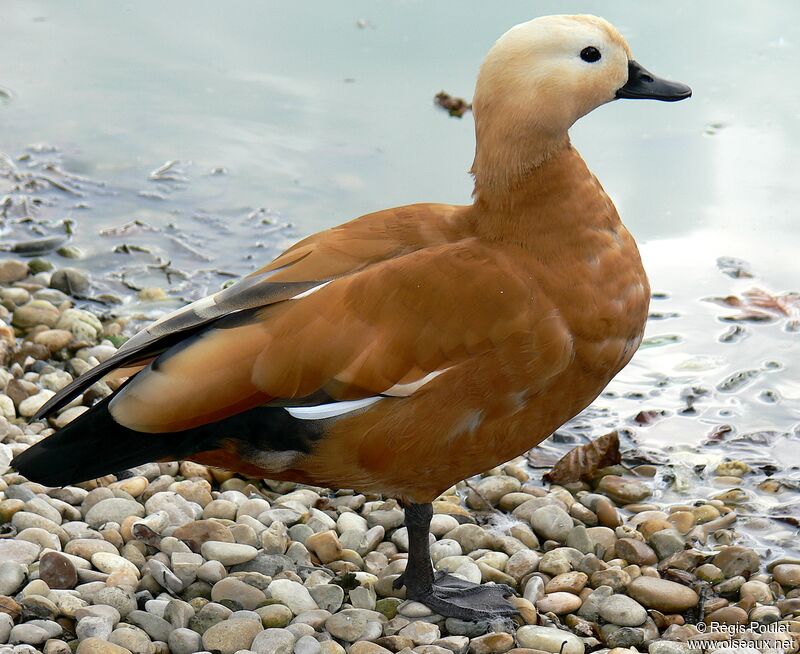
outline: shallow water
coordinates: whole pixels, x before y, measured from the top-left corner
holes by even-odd
[[[776,293],[799,289],[800,193],[795,162],[800,142],[798,88],[792,82],[798,57],[800,5],[790,2],[676,2],[665,8],[634,2],[438,2],[262,3],[172,2],[111,3],[85,0],[69,3],[5,0],[0,51],[0,149],[11,156],[22,182],[0,177],[0,192],[10,192],[0,238],[5,245],[64,232],[69,221],[82,261],[58,260],[91,270],[97,291],[116,294],[124,305],[96,304],[99,310],[153,315],[213,289],[263,262],[298,237],[374,209],[421,200],[467,202],[471,188],[467,171],[473,150],[472,118],[454,119],[433,108],[432,96],[441,89],[469,99],[478,62],[496,37],[511,25],[541,13],[579,11],[600,13],[622,28],[640,62],[655,72],[690,83],[695,97],[680,104],[620,102],[601,108],[574,128],[573,140],[614,199],[626,223],[640,243],[653,288],[666,297],[653,300],[646,345],[587,413],[569,425],[555,451],[612,428],[627,427],[625,444],[645,448],[651,458],[671,464],[683,495],[669,473],[658,482],[663,498],[672,500],[720,491],[707,473],[724,457],[745,459],[757,470],[744,485],[751,488],[776,466],[792,486],[800,463],[800,337],[793,317],[774,312],[768,322],[725,322],[736,311],[705,300],[758,287]],[[753,496],[747,505],[754,514],[792,512],[793,491]],[[731,278],[717,266],[718,257],[738,257],[747,261],[754,278]],[[128,291],[153,286],[167,288],[173,302],[143,303]],[[795,530],[770,523],[761,535],[761,543],[784,542]],[[702,445],[722,424],[733,427],[714,445]],[[743,330],[731,343],[720,336],[738,324]],[[686,412],[688,392],[695,410]]]

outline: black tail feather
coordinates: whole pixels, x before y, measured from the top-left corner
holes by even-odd
[[[316,441],[324,434],[325,421],[297,420],[281,407],[260,406],[215,422],[178,432],[164,433],[143,433],[128,428],[114,421],[108,407],[113,395],[104,399],[54,434],[44,439],[16,457],[10,464],[27,479],[53,487],[76,483],[115,473],[150,462],[185,459],[193,454],[221,448],[226,441],[233,441],[237,450],[244,456],[283,451],[310,453]]]
[[[153,434],[134,431],[123,426],[114,421],[108,409],[110,398],[106,398],[57,432],[15,457],[11,464],[17,471],[28,479],[49,486],[59,486],[85,481],[157,460],[176,460],[197,452],[213,448],[212,443],[206,443],[208,430],[197,430],[204,432],[199,434],[191,430],[178,433]]]

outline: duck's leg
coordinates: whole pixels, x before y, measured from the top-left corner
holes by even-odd
[[[405,509],[405,524],[408,530],[409,544],[409,555],[406,570],[394,583],[395,588],[406,587],[407,598],[421,602],[440,615],[468,620],[485,620],[511,616],[518,611],[505,599],[513,594],[512,588],[501,584],[475,584],[444,573],[434,573],[430,557],[429,536],[430,524],[433,514],[432,504],[406,504]]]

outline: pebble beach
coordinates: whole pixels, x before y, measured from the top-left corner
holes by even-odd
[[[245,478],[190,462],[153,463],[77,486],[51,489],[26,480],[8,467],[12,457],[64,425],[114,389],[100,382],[48,422],[28,422],[37,409],[70,380],[112,355],[131,330],[125,320],[93,312],[74,300],[90,285],[86,273],[41,259],[0,261],[0,471],[0,652],[179,654],[202,652],[274,654],[540,654],[625,653],[675,654],[697,652],[797,652],[800,639],[800,561],[779,555],[767,558],[738,533],[742,493],[735,490],[752,471],[746,462],[721,461],[711,474],[723,489],[709,497],[684,495],[679,504],[654,494],[655,465],[617,465],[597,470],[589,481],[563,485],[547,484],[523,457],[450,489],[434,503],[431,552],[435,568],[474,582],[507,584],[519,613],[513,621],[492,623],[446,619],[405,598],[392,584],[405,567],[408,543],[403,511],[394,499]]]

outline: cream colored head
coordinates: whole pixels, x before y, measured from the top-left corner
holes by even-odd
[[[574,122],[597,107],[615,99],[629,80],[633,60],[629,46],[615,28],[604,19],[588,15],[556,15],[541,17],[511,28],[491,48],[480,69],[473,104],[476,125],[477,147],[473,173],[476,177],[476,185],[485,187],[508,186],[568,142],[567,132]],[[638,67],[654,85],[663,82]],[[658,97],[645,94],[637,97]]]

